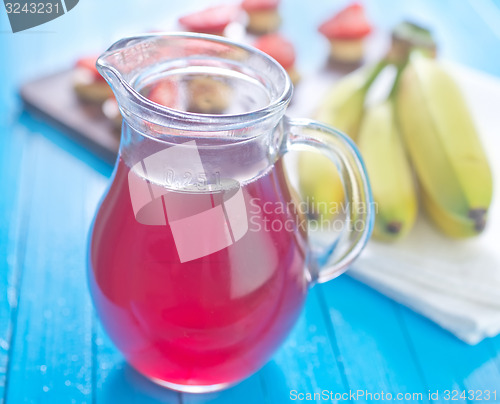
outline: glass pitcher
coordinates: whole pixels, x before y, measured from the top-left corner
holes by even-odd
[[[286,337],[299,315],[309,288],[316,282],[325,282],[343,273],[364,247],[371,233],[373,218],[370,190],[364,166],[353,143],[338,131],[313,121],[288,119],[284,114],[293,92],[289,76],[276,61],[256,49],[217,37],[194,34],[155,34],[124,39],[114,44],[97,60],[98,68],[114,91],[123,119],[120,149],[112,180],[94,219],[89,246],[89,283],[96,310],[109,336],[134,368],[153,381],[179,391],[204,392],[222,389],[247,377],[263,366]],[[308,245],[307,219],[297,206],[301,204],[284,167],[283,157],[289,150],[318,150],[334,161],[342,175],[348,208],[347,223],[356,220],[357,226],[346,226],[336,251],[343,252],[321,267],[315,249]]]

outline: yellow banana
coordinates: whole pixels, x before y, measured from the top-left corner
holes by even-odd
[[[459,88],[453,79],[437,61],[426,57],[418,52],[413,52],[400,80],[397,93],[398,117],[407,148],[425,196],[424,206],[435,224],[445,233],[458,237],[465,237],[480,233],[484,229],[488,210],[492,196],[492,180],[491,171],[468,108]]]
[[[327,124],[341,131],[349,136],[354,140],[356,139],[364,109],[364,102],[369,86],[386,64],[384,61],[376,65],[361,68],[351,73],[339,81],[328,93],[316,112],[315,119]]]
[[[365,162],[373,193],[374,201],[376,205],[376,218],[373,236],[381,240],[390,241],[396,240],[406,235],[413,226],[417,216],[417,198],[412,170],[404,148],[404,144],[397,127],[395,118],[393,102],[389,99],[379,104],[367,108],[363,119],[358,137],[358,145]]]
[[[421,194],[421,201],[428,215],[437,226],[447,235],[454,238],[461,238],[475,236],[478,232],[477,225],[481,228],[485,226],[485,222],[479,222],[471,218],[464,218],[445,210],[428,196],[426,192],[422,191]]]
[[[365,97],[370,84],[385,65],[384,61],[376,65],[359,69],[350,74],[334,85],[318,109],[315,118],[345,133],[355,140],[362,117]],[[342,182],[338,171],[334,164],[324,156],[313,152],[301,152],[298,159],[299,169],[299,187],[302,195],[309,201],[311,209],[315,214],[314,216],[327,220],[335,216],[336,209],[344,200],[344,194]]]
[[[309,207],[309,217],[328,220],[336,216],[337,210],[344,201],[344,190],[340,175],[335,165],[327,157],[315,152],[301,152],[298,159],[299,169],[299,185],[300,193],[308,203]]]

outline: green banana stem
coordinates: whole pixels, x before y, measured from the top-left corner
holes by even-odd
[[[390,62],[386,59],[385,58],[381,60],[374,66],[374,67],[368,79],[363,87],[363,89],[367,91],[371,86],[380,73]]]
[[[437,46],[431,31],[427,28],[409,21],[404,21],[393,28],[392,35],[392,43],[388,53],[387,57],[396,64],[405,65],[413,48],[419,48],[425,51],[428,56],[432,58],[436,58],[436,52]]]
[[[397,73],[395,78],[394,83],[388,98],[392,100],[393,103],[395,103],[395,99],[400,79],[404,70],[411,59],[417,57],[423,57],[432,58],[433,56],[432,51],[428,48],[420,46],[413,46],[409,52],[408,58],[404,62],[398,63],[391,63],[397,67]]]
[[[406,66],[406,62],[404,65],[396,65],[397,69],[396,77],[395,77],[393,85],[388,97],[388,99],[392,101],[391,102],[395,103],[395,99],[398,88],[399,82],[402,75],[403,71]]]

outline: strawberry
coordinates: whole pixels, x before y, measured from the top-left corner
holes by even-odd
[[[364,37],[372,31],[372,28],[365,14],[363,6],[358,3],[353,3],[322,24],[319,28],[319,32],[329,39],[359,39]]]
[[[179,23],[187,29],[194,32],[221,35],[228,24],[232,22],[237,17],[238,7],[233,5],[221,5],[208,8],[179,18]]]
[[[154,84],[147,95],[147,97],[149,100],[161,105],[172,108],[175,108],[177,101],[177,85],[175,82],[168,80],[163,80]]]
[[[294,49],[293,44],[281,35],[279,34],[269,34],[261,37],[255,42],[254,46],[262,51],[266,53],[273,58],[279,63],[286,69],[292,68],[295,62],[295,53]]]
[[[256,11],[273,10],[277,8],[280,2],[280,0],[243,0],[242,5],[241,5],[244,10],[248,12]]]
[[[96,62],[98,57],[94,56],[90,56],[88,57],[80,58],[77,62],[75,67],[78,69],[84,70],[91,73],[93,81],[105,81],[103,77],[101,76],[96,67]]]

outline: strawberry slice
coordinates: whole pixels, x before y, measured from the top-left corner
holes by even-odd
[[[293,44],[281,35],[276,33],[262,36],[255,42],[254,46],[262,51],[266,53],[273,58],[279,63],[286,69],[290,69],[294,65],[295,61],[295,53],[294,49]]]
[[[147,95],[147,97],[149,100],[161,105],[172,108],[176,107],[178,94],[177,91],[177,85],[175,82],[168,80],[163,80],[154,84]]]
[[[93,80],[96,81],[105,81],[105,79],[101,76],[96,67],[96,62],[98,58],[97,56],[87,56],[89,57],[84,57],[79,59],[76,63],[76,66],[75,64],[76,69],[80,69],[90,73]]]
[[[256,11],[273,10],[277,8],[279,6],[280,0],[243,0],[242,5],[241,5],[244,10],[248,12]]]
[[[238,12],[238,7],[234,5],[221,5],[208,8],[179,18],[179,23],[190,31],[202,33],[221,35],[228,24],[235,20]]]
[[[353,3],[335,15],[330,19],[322,24],[319,28],[319,32],[329,39],[359,39],[364,37],[372,31],[372,27],[367,18],[363,6],[358,3]]]

